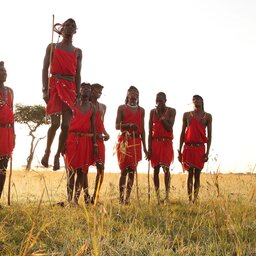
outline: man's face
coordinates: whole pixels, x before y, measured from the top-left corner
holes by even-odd
[[[93,96],[98,99],[99,98],[101,97],[102,93],[102,88],[99,88],[95,87],[97,88],[93,88],[92,92],[92,96]]]
[[[0,82],[5,82],[7,77],[7,73],[5,67],[4,66],[0,66]]]
[[[71,35],[76,33],[76,24],[71,20],[66,22],[63,24],[63,27],[62,34]]]
[[[162,95],[157,95],[156,100],[156,106],[160,108],[165,106],[166,100],[166,98]]]
[[[127,98],[129,103],[132,104],[137,104],[139,96],[139,94],[137,90],[130,90],[128,93]]]
[[[80,88],[80,92],[81,96],[88,96],[88,98],[91,94],[91,87],[89,86],[81,86]]]
[[[202,106],[203,101],[202,100],[200,97],[193,97],[192,101],[195,107],[197,107],[197,108]]]

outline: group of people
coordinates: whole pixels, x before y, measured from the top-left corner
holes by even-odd
[[[54,157],[53,170],[60,170],[60,156],[63,155],[67,172],[67,193],[68,201],[77,204],[81,191],[84,190],[84,202],[96,204],[104,177],[105,149],[104,141],[108,141],[109,135],[104,128],[104,118],[106,111],[106,106],[98,101],[102,93],[103,85],[97,84],[81,83],[82,50],[73,46],[72,42],[73,36],[76,32],[76,22],[72,19],[68,19],[62,24],[56,24],[53,29],[63,38],[61,42],[51,43],[47,47],[42,70],[43,98],[47,105],[46,110],[51,119],[51,124],[48,130],[46,148],[40,163],[45,167],[49,167],[49,159],[52,145],[57,129],[61,127],[57,151]],[[138,164],[142,157],[142,146],[146,159],[150,160],[154,173],[154,184],[158,203],[161,203],[160,196],[159,173],[161,167],[163,170],[166,195],[165,199],[169,202],[170,184],[170,166],[174,157],[172,141],[176,110],[166,105],[167,98],[165,92],[159,92],[156,96],[156,107],[150,111],[148,145],[147,151],[144,122],[145,110],[139,104],[139,91],[136,87],[132,86],[128,89],[125,104],[118,106],[115,128],[120,131],[116,148],[119,167],[121,171],[119,183],[120,196],[119,200],[120,204],[129,204],[131,193]],[[180,142],[178,158],[184,169],[189,172],[187,186],[189,201],[197,200],[200,184],[200,174],[203,167],[208,158],[211,143],[212,125],[212,116],[204,111],[204,105],[202,97],[198,95],[193,96],[194,111],[184,113]],[[7,76],[4,63],[0,61],[0,193],[0,198],[4,186],[8,162],[11,157],[15,142],[13,103],[13,93],[11,89],[4,85]],[[97,175],[93,194],[90,198],[88,190],[88,167],[94,164],[97,168]],[[194,185],[194,199],[193,196],[193,183]]]

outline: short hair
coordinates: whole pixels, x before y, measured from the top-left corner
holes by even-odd
[[[127,91],[127,95],[125,100],[125,104],[129,103],[128,102],[128,93],[133,90],[137,91],[137,92],[139,96],[139,90],[134,86],[130,86],[128,90]],[[138,99],[138,106],[139,104],[139,97]]]
[[[71,18],[68,19],[63,23],[62,24],[58,23],[54,24],[54,28],[53,28],[56,33],[60,35],[58,36],[62,35],[63,28],[66,23],[69,22],[73,22],[75,25],[77,30],[77,26],[75,20]]]
[[[156,96],[162,96],[166,101],[167,97],[166,99],[166,94],[163,92],[159,92],[159,94],[158,92]]]
[[[91,84],[92,89],[97,89],[95,88],[102,89],[105,87],[103,86],[102,85],[98,83],[93,83],[95,84]]]
[[[197,98],[202,100],[202,108],[204,112],[204,102],[203,98],[199,95],[194,95],[193,98]]]
[[[82,82],[84,83],[81,83],[80,87],[90,87],[91,89],[91,84],[86,82]]]
[[[0,61],[0,66],[4,66],[4,61]]]
[[[75,20],[72,18],[70,18],[66,20],[63,24],[63,27],[66,23],[70,22],[72,22],[76,25],[74,26],[77,26]]]

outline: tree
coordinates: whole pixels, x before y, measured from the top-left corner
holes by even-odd
[[[28,158],[27,156],[27,161],[26,170],[30,170],[35,150],[40,140],[42,140],[46,136],[37,138],[35,135],[36,129],[42,125],[48,124],[50,123],[50,119],[46,116],[46,111],[44,106],[40,105],[31,105],[33,106],[28,105],[16,104],[15,107],[15,121],[21,124],[26,124],[30,130],[29,134],[32,138],[30,146],[30,152]]]

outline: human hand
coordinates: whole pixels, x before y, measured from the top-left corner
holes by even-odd
[[[138,129],[136,125],[132,123],[130,123],[129,126],[129,128],[133,130],[134,131],[136,131]]]
[[[49,96],[48,92],[43,92],[43,99],[45,102],[47,104],[49,100]]]
[[[151,160],[152,150],[149,150],[146,155],[146,160]]]
[[[205,154],[204,157],[204,162],[207,162],[208,160],[208,154]]]
[[[106,133],[103,138],[105,142],[106,141],[109,140],[110,137],[109,134]]]
[[[93,153],[94,157],[98,156],[98,145],[99,144],[95,143],[93,145]]]
[[[182,162],[182,154],[180,150],[176,150],[178,151],[178,158],[179,162],[183,163]]]

